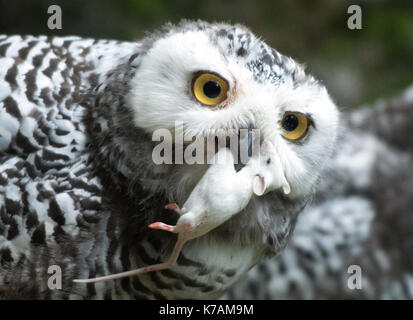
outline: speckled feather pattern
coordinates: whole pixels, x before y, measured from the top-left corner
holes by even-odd
[[[131,278],[88,285],[74,284],[71,280],[124,271],[166,259],[175,240],[174,235],[148,229],[147,225],[154,221],[176,222],[177,217],[161,208],[175,199],[170,189],[176,181],[175,166],[170,166],[167,171],[158,172],[151,160],[153,143],[147,133],[133,125],[131,111],[126,107],[124,98],[130,88],[130,81],[139,67],[141,60],[154,41],[167,33],[187,29],[205,30],[216,41],[226,42],[228,52],[243,59],[257,81],[268,81],[277,87],[288,77],[298,85],[302,81],[313,82],[292,59],[283,56],[256,38],[245,27],[185,23],[177,27],[168,26],[158,34],[151,35],[141,42],[133,43],[65,37],[0,36],[0,298],[56,299],[122,299],[211,298],[218,297],[262,257],[279,253],[291,235],[298,214],[310,199],[312,194],[292,201],[278,193],[266,196],[258,202],[255,198],[243,212],[203,238],[188,244],[174,269]],[[63,290],[49,290],[47,268],[52,265],[59,265],[63,272]],[[250,212],[260,212],[265,224]],[[207,266],[208,257],[219,257],[211,263]],[[242,227],[241,233],[227,232]]]

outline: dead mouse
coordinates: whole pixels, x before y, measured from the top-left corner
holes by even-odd
[[[89,279],[77,279],[73,282],[82,283],[89,283],[117,279],[159,270],[171,268],[176,262],[184,244],[188,241],[201,236],[219,226],[246,207],[253,194],[260,196],[267,192],[281,187],[286,195],[290,192],[290,187],[285,177],[278,157],[271,142],[263,141],[258,156],[252,159],[237,173],[234,167],[234,159],[230,150],[226,148],[220,149],[215,155],[212,164],[193,190],[182,208],[174,203],[166,205],[165,208],[175,210],[180,216],[175,226],[168,225],[161,222],[155,222],[149,225],[150,228],[164,230],[178,234],[177,242],[169,259],[162,263],[143,267],[130,271]]]

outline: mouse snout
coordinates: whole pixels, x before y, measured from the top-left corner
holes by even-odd
[[[289,184],[284,174],[284,170],[279,157],[276,150],[275,146],[269,140],[264,140],[261,145],[260,151],[260,155],[259,166],[257,176],[260,178],[254,178],[255,188],[254,193],[258,195],[262,195],[273,190],[281,188],[285,194],[289,194],[291,191]]]

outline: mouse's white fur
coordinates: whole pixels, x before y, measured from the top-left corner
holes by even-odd
[[[162,263],[112,275],[105,276],[92,279],[78,279],[74,282],[89,283],[117,279],[172,267],[176,261],[184,244],[188,241],[199,237],[209,232],[222,224],[247,206],[253,194],[260,195],[277,188],[283,188],[284,193],[288,194],[291,190],[280,166],[280,162],[273,146],[270,142],[264,141],[259,153],[247,163],[248,164],[237,173],[234,167],[234,156],[228,148],[222,148],[216,153],[213,159],[213,163],[196,186],[182,208],[169,206],[181,215],[175,226],[170,226],[160,222],[153,223],[148,227],[169,231],[178,234],[178,240],[168,261]]]

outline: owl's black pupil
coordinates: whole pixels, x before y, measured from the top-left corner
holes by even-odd
[[[287,131],[293,131],[297,128],[299,123],[299,119],[295,115],[291,114],[290,115],[286,115],[283,119],[282,124],[283,129]]]
[[[209,81],[204,84],[203,89],[204,93],[207,97],[212,99],[217,97],[220,95],[221,91],[221,87],[219,83],[215,81]]]

